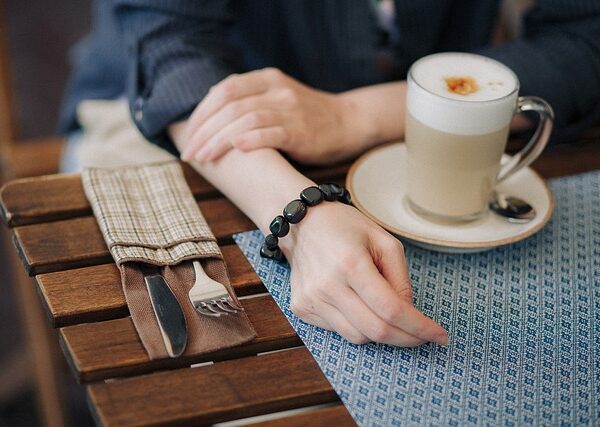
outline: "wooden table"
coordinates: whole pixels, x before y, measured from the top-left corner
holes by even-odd
[[[109,254],[82,189],[79,176],[57,175],[11,181],[0,192],[0,214],[12,230],[15,246],[29,275],[36,277],[39,295],[53,326],[60,329],[60,340],[65,355],[78,381],[86,385],[91,409],[99,424],[111,425],[206,424],[319,405],[309,411],[265,422],[260,425],[354,425],[353,420],[326,379],[257,276],[232,239],[232,234],[256,228],[248,218],[214,188],[188,167],[184,166],[186,178],[199,205],[220,244],[237,294],[245,298],[242,302],[258,335],[254,341],[235,348],[196,357],[159,360],[149,360],[137,336],[127,308],[121,287],[119,273]],[[600,169],[600,141],[594,140],[549,149],[536,163],[535,168],[546,178]],[[349,165],[340,165],[332,168],[304,170],[316,182],[343,181]],[[203,362],[215,362],[197,367],[189,367]],[[262,355],[257,353],[285,350]]]

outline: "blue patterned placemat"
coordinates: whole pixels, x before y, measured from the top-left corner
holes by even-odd
[[[234,238],[359,425],[385,426],[392,425],[439,426],[489,425],[494,426],[547,425],[600,425],[600,252],[600,175],[599,171],[550,181],[556,200],[555,216],[541,232],[519,243],[478,254],[442,254],[407,245],[406,250],[417,306],[449,330],[451,344],[447,347],[427,344],[415,349],[400,348],[382,344],[353,345],[334,333],[302,322],[290,310],[289,265],[259,258],[259,250],[263,237],[259,230],[238,234]]]

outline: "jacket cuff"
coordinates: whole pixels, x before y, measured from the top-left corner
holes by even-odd
[[[168,126],[178,121],[186,119],[198,104],[206,95],[211,87],[235,71],[221,67],[217,67],[207,59],[197,59],[174,65],[165,73],[161,74],[155,82],[141,82],[137,67],[134,67],[134,84],[128,86],[135,89],[129,93],[129,104],[132,117],[134,122],[142,134],[149,140],[174,155],[180,156],[167,131]]]

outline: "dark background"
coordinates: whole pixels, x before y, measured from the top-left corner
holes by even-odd
[[[43,137],[55,134],[58,109],[69,71],[68,56],[68,49],[89,31],[90,23],[90,0],[4,0],[5,18],[3,23],[7,37],[18,133],[19,138]]]
[[[61,98],[69,74],[68,49],[90,29],[90,0],[0,0],[4,10],[4,20],[0,23],[7,37],[9,62],[18,139],[56,135],[56,124]],[[0,245],[0,356],[0,426],[35,426],[41,424],[38,417],[26,343],[21,322],[21,314],[11,282],[10,269],[6,261],[7,245]],[[65,365],[62,380],[68,420],[72,426],[83,426],[92,424],[85,401],[84,388],[76,384]]]

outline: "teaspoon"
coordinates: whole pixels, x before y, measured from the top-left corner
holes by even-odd
[[[519,223],[525,223],[530,221],[536,217],[536,211],[530,204],[523,200],[513,196],[507,196],[501,193],[494,193],[493,199],[490,201],[489,205],[490,209],[498,215],[504,218],[510,222]]]

